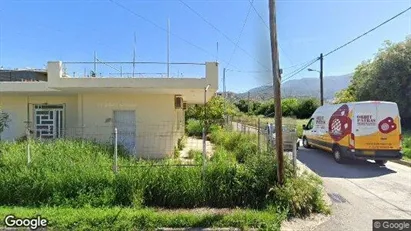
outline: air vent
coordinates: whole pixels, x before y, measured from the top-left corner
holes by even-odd
[[[187,108],[187,102],[183,102],[183,110],[186,110]]]
[[[176,95],[175,98],[175,109],[182,109],[183,107],[183,99],[181,95]]]

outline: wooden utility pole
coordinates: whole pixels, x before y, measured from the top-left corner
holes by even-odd
[[[321,106],[325,105],[324,104],[324,99],[323,92],[324,94],[323,87],[323,55],[321,52],[320,57],[320,96]]]
[[[276,17],[275,0],[269,0],[269,11],[270,33],[271,48],[272,68],[273,73],[274,95],[275,113],[276,145],[277,165],[277,178],[280,185],[284,183],[284,169],[283,146],[282,123],[281,96],[281,83],[279,63],[278,47],[277,40]]]

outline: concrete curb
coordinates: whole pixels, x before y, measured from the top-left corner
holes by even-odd
[[[411,167],[411,162],[406,161],[402,160],[389,160],[392,162],[400,164],[406,166]]]

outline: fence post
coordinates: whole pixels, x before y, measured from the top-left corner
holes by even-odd
[[[114,167],[114,171],[117,175],[118,171],[118,152],[117,148],[118,144],[118,133],[117,128],[114,128],[114,156],[115,160]]]
[[[257,125],[257,129],[258,143],[258,150],[259,154],[261,152],[260,139],[260,118],[258,118]]]
[[[26,130],[27,147],[27,164],[28,166],[31,162],[31,155],[30,151],[31,153],[30,146],[30,130],[28,127]]]
[[[297,174],[296,163],[297,165],[296,161],[297,157],[297,145],[294,141],[293,143],[293,149],[292,154],[293,162],[293,166],[294,176],[298,175]]]
[[[203,129],[203,143],[202,141],[203,145],[203,149],[202,153],[203,158],[202,171],[204,176],[205,167],[206,159],[206,129],[204,124]]]

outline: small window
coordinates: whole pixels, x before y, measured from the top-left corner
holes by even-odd
[[[314,126],[314,120],[315,119],[311,118],[306,127],[307,130],[311,130]]]

